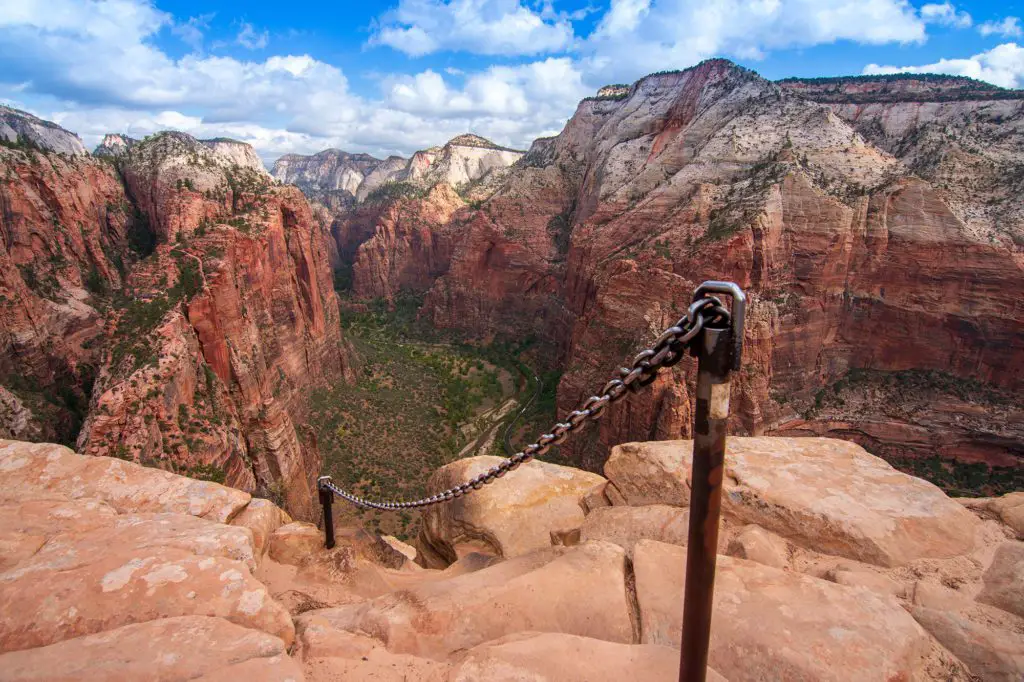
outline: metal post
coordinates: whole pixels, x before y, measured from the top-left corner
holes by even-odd
[[[323,485],[324,482],[331,482],[330,476],[323,476],[318,479],[318,488],[320,501],[323,507],[323,512],[325,535],[325,547],[331,550],[335,545],[335,537],[332,507],[334,493]]]
[[[689,527],[684,598],[680,676],[680,682],[705,682],[707,670],[720,516],[726,432],[729,413],[730,373],[739,366],[745,309],[745,296],[734,283],[707,282],[698,289],[696,297],[713,292],[730,294],[733,298],[731,326],[705,324],[694,350],[698,358],[697,399],[693,427],[693,444]]]

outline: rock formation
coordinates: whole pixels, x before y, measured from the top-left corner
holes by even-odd
[[[282,182],[298,186],[306,196],[336,210],[346,208],[352,205],[361,188],[365,183],[364,195],[384,182],[405,167],[407,160],[396,155],[381,160],[367,154],[352,154],[336,149],[328,149],[309,156],[287,154],[279,158],[273,165],[272,175]]]
[[[113,325],[114,348],[94,392],[94,405],[78,443],[82,452],[100,455],[118,454],[140,460],[165,459],[181,471],[207,471],[244,490],[279,486],[290,509],[303,518],[312,515],[312,483],[321,468],[316,445],[295,426],[305,407],[304,389],[321,381],[343,377],[346,366],[324,237],[299,191],[275,186],[252,154],[222,155],[216,148],[179,134],[163,134],[132,147],[120,163],[128,190],[153,227],[159,244],[154,254],[136,269],[129,280],[135,299]],[[184,300],[180,312],[169,298],[177,293]],[[139,347],[139,333],[151,335]],[[240,166],[234,161],[248,159],[250,165]]]
[[[144,462],[274,495],[299,517],[312,517],[312,484],[321,466],[314,439],[301,429],[309,387],[325,381],[345,380],[349,361],[341,336],[328,256],[331,240],[298,190],[276,185],[250,146],[224,139],[200,141],[180,133],[162,133],[140,141],[109,135],[104,142],[109,162],[34,148],[0,148],[3,266],[0,327],[0,401],[6,435],[74,442],[81,452]]]
[[[0,441],[0,668],[8,680],[235,679],[317,681],[395,679],[446,682],[479,680],[602,681],[632,676],[665,681],[677,677],[683,598],[690,442],[630,443],[616,448],[602,476],[537,460],[445,507],[429,509],[417,549],[355,528],[338,528],[336,548],[326,551],[316,525],[293,521],[279,507],[240,491],[111,458],[81,456],[61,446]],[[768,679],[961,681],[1010,682],[1024,674],[1024,600],[1019,579],[1024,553],[1017,529],[1002,520],[1020,506],[1019,496],[959,503],[924,481],[900,473],[854,444],[828,439],[730,438],[712,628],[709,680],[751,682]],[[493,458],[477,457],[451,463],[437,472],[432,486],[461,481],[493,465]]]
[[[137,259],[139,225],[115,169],[90,157],[30,148],[18,149],[0,146],[0,361],[0,382],[14,398],[4,401],[6,411],[13,410],[7,429],[22,420],[36,421],[39,434],[53,440],[73,442],[87,406],[93,379],[101,362],[103,319],[95,297],[121,287],[130,264]],[[56,140],[76,139],[70,132],[55,132],[50,123],[42,128]],[[9,435],[25,436],[28,432],[15,429]]]
[[[565,369],[558,392],[559,411],[565,413],[606,380],[609,372],[680,317],[696,284],[705,279],[732,279],[749,291],[746,367],[735,383],[733,431],[827,434],[852,439],[896,459],[938,455],[948,459],[1018,467],[1024,419],[1012,396],[1022,388],[1015,368],[1024,363],[1024,310],[1009,292],[1024,288],[1024,269],[1014,235],[1021,231],[1013,167],[1021,153],[1016,92],[981,92],[973,102],[974,90],[942,82],[923,90],[903,80],[900,97],[936,96],[935,105],[859,102],[874,95],[869,80],[855,79],[854,105],[834,102],[844,96],[793,83],[773,84],[724,60],[712,60],[685,71],[653,75],[582,102],[560,136],[537,140],[523,160],[501,174],[491,196],[431,230],[453,246],[449,263],[434,261],[431,270],[444,272],[429,289],[422,314],[439,327],[454,327],[482,337],[533,334],[547,342],[555,365]],[[689,360],[602,422],[597,444],[569,449],[574,461],[598,470],[610,445],[630,439],[667,438],[687,433],[692,395]],[[353,280],[374,284],[356,290],[363,296],[384,296],[403,287],[409,238],[386,238],[366,229],[347,231],[374,242],[356,261]],[[939,131],[947,129],[966,153],[936,153]],[[419,243],[433,243],[419,226]]]
[[[55,124],[23,111],[0,105],[0,143],[7,145],[21,146],[45,150],[72,156],[87,156],[88,152],[79,137]]]
[[[442,146],[417,151],[409,160],[395,155],[382,160],[366,154],[350,154],[333,148],[308,156],[289,154],[281,157],[274,163],[273,176],[280,181],[297,185],[310,198],[337,208],[348,208],[356,201],[362,202],[368,198],[386,198],[397,190],[386,185],[400,185],[428,189],[439,183],[462,187],[482,179],[493,171],[508,167],[522,157],[522,152],[498,146],[489,140],[473,134],[463,134],[452,139]]]

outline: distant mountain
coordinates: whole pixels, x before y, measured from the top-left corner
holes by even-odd
[[[310,197],[326,203],[347,199],[349,204],[365,200],[387,183],[409,183],[424,189],[441,181],[457,187],[479,180],[492,171],[508,167],[523,156],[524,152],[502,147],[478,135],[464,134],[452,139],[445,145],[418,151],[409,160],[399,156],[392,156],[382,160],[366,154],[352,154],[336,149],[330,149],[308,156],[289,154],[282,157],[275,163],[272,172],[274,177],[284,182],[296,185]]]
[[[0,105],[0,140],[12,145],[32,146],[49,151],[74,155],[88,155],[87,150],[79,137],[75,134],[50,121],[46,121],[26,112],[6,106]]]

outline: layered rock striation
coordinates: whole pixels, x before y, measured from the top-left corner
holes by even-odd
[[[0,305],[0,407],[6,436],[61,440],[86,453],[144,462],[270,495],[301,517],[313,516],[313,482],[321,464],[314,437],[301,428],[311,386],[346,379],[350,359],[341,337],[329,258],[331,239],[298,189],[275,184],[250,146],[224,139],[200,141],[180,133],[162,133],[140,141],[108,135],[106,161],[31,147],[0,147],[1,260]]]
[[[1013,234],[1019,230],[1013,174],[976,170],[990,159],[1010,165],[1020,153],[1013,94],[981,92],[976,102],[960,102],[976,90],[962,87],[918,117],[898,102],[878,106],[894,113],[884,142],[829,89],[828,105],[813,101],[815,88],[775,84],[723,60],[712,60],[684,71],[647,76],[625,90],[583,101],[561,135],[536,141],[525,158],[501,174],[492,194],[434,229],[455,247],[430,290],[422,314],[440,327],[455,327],[476,335],[533,335],[545,341],[564,373],[558,391],[559,413],[565,413],[606,380],[609,372],[680,317],[696,284],[705,279],[733,279],[751,294],[745,369],[735,381],[733,429],[739,432],[827,433],[849,437],[899,458],[932,455],[934,443],[904,435],[934,429],[943,456],[1000,465],[1019,462],[1022,413],[1003,407],[1021,387],[1015,368],[1024,364],[1024,310],[1008,292],[1024,287],[1024,269]],[[692,366],[688,361],[603,421],[596,442],[571,451],[576,461],[596,470],[611,444],[631,439],[666,438],[687,433],[692,401]],[[905,410],[903,404],[833,413],[824,426],[815,420],[821,410],[859,370],[879,372],[912,386],[919,376],[935,373],[935,402]],[[382,250],[379,239],[355,268],[354,280],[376,282],[362,295],[382,295],[401,288],[407,240],[394,238]],[[905,139],[929,140],[948,124],[950,135],[974,156],[943,152],[937,162]],[[943,415],[977,412],[991,415],[983,428]],[[974,381],[979,390],[949,392],[944,388],[959,379]],[[877,96],[868,82],[855,79],[860,97]],[[901,81],[900,97],[915,97],[912,81]],[[392,283],[380,283],[381,273],[392,273]],[[982,184],[993,193],[971,195]]]

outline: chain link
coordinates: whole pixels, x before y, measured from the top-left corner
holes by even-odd
[[[730,314],[717,297],[707,296],[695,301],[688,309],[686,315],[660,335],[652,347],[637,354],[629,367],[620,368],[617,377],[607,382],[598,395],[590,396],[562,422],[556,423],[551,430],[519,452],[471,480],[429,497],[411,501],[371,501],[352,494],[334,485],[328,477],[321,477],[319,488],[330,490],[339,497],[360,507],[389,511],[425,507],[450,501],[479,489],[534,458],[546,454],[551,448],[564,442],[569,435],[582,429],[589,423],[599,419],[608,405],[621,399],[629,392],[635,392],[654,381],[660,369],[673,366],[681,360],[706,323],[728,324]]]

